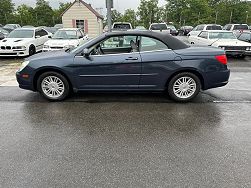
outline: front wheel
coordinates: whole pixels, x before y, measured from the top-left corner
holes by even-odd
[[[45,72],[39,77],[37,82],[38,90],[45,98],[51,101],[59,101],[63,100],[69,95],[70,89],[69,83],[66,78],[62,75],[56,72]]]
[[[31,45],[29,48],[29,56],[31,56],[35,54],[36,53],[36,49],[35,46]]]
[[[201,87],[201,83],[199,78],[195,75],[191,73],[187,72],[182,73],[178,74],[171,79],[168,85],[168,93],[170,97],[174,100],[178,102],[187,102],[191,100],[197,96],[200,91]]]

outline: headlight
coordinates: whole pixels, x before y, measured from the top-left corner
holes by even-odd
[[[49,45],[44,45],[43,48],[49,48]]]
[[[63,47],[65,48],[64,49],[76,48],[75,47],[74,45],[67,45]]]
[[[251,51],[251,47],[247,47],[246,50],[247,51]]]
[[[11,49],[22,50],[26,50],[26,47],[24,46],[15,46]]]
[[[19,69],[19,71],[22,71],[29,63],[29,61],[24,61]]]
[[[222,49],[225,50],[225,47],[221,46],[218,47]]]

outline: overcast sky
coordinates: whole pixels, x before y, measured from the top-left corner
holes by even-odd
[[[121,12],[125,12],[123,11],[129,8],[136,9],[137,9],[138,6],[140,2],[140,0],[114,0],[114,8],[120,11]],[[105,0],[83,0],[88,3],[89,3],[95,8],[105,8]],[[35,6],[36,0],[13,0],[13,1],[16,5],[17,6],[21,4],[26,4],[31,6]],[[57,8],[59,6],[59,2],[72,2],[75,0],[46,0],[50,2],[50,4],[53,8]],[[159,4],[162,5],[166,4],[165,3],[165,0],[159,0]],[[105,13],[105,10],[103,10],[103,13]]]

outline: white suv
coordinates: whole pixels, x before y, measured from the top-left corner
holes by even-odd
[[[112,31],[122,31],[129,30],[133,29],[131,23],[127,22],[116,22],[114,23],[113,23],[112,27]]]
[[[237,37],[238,36],[243,32],[246,31],[249,31],[249,26],[246,24],[228,24],[224,26],[223,30],[233,31]]]
[[[222,30],[222,26],[221,25],[213,24],[202,24],[197,26],[192,30],[192,31],[188,33],[188,36],[197,36],[202,32],[200,31],[215,30]]]
[[[168,26],[166,23],[152,23],[149,28],[149,30],[157,32],[165,32],[169,34],[171,33],[171,28],[169,27]]]

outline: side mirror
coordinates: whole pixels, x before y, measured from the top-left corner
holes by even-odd
[[[35,38],[39,38],[42,37],[38,35],[36,36],[35,37]]]
[[[53,37],[49,35],[48,38],[52,39],[51,38]]]
[[[83,36],[79,36],[79,39],[83,38]]]
[[[86,58],[87,57],[90,55],[90,50],[86,48],[83,50],[83,54]]]

